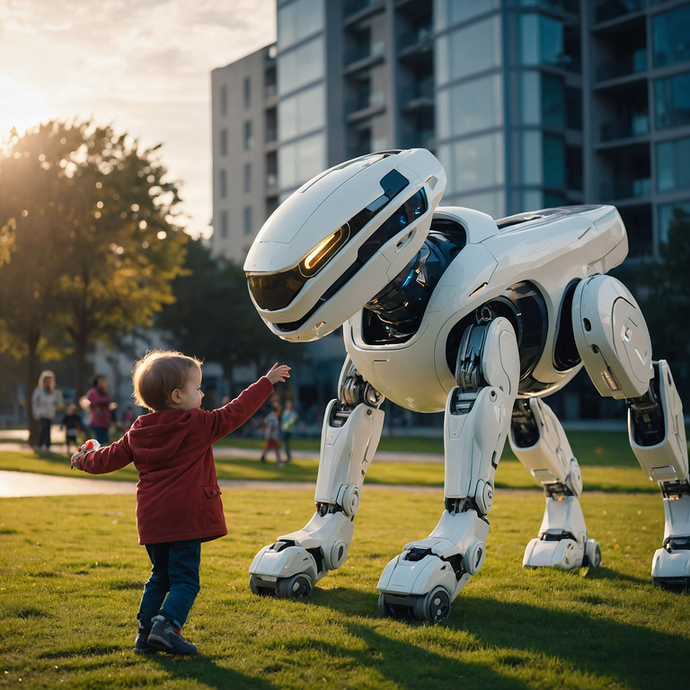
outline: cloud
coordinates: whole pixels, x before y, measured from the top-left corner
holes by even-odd
[[[13,126],[24,129],[51,118],[68,119],[91,119],[98,124],[112,124],[117,131],[126,132],[148,147],[163,142],[162,158],[173,178],[184,181],[185,212],[193,218],[188,228],[195,233],[205,230],[211,215],[210,70],[234,61],[275,40],[275,0],[99,0],[7,0],[0,4],[0,83],[13,88],[0,90],[0,136],[5,136]]]

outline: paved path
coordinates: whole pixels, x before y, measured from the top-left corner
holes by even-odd
[[[108,494],[135,494],[136,482],[107,480],[76,477],[64,477],[12,471],[0,471],[0,498]],[[287,490],[314,490],[314,482],[292,482],[240,480],[219,480],[220,489],[252,489],[266,491]],[[402,485],[369,484],[364,486],[363,493],[371,491],[410,491],[442,494],[442,487],[421,487]]]

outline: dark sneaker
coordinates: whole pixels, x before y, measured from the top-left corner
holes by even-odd
[[[140,630],[138,633],[135,641],[134,650],[136,653],[143,654],[153,653],[158,650],[147,642],[150,631]]]
[[[195,655],[197,652],[197,648],[194,644],[189,642],[181,635],[180,630],[175,628],[171,622],[159,615],[152,619],[153,626],[147,640],[148,644],[157,649],[165,652],[184,655]]]

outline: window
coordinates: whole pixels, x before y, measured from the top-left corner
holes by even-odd
[[[455,0],[436,0],[435,9],[436,30],[439,31],[455,24],[469,19],[497,8],[500,4],[500,0],[472,0],[471,2]]]
[[[537,14],[526,14],[520,16],[520,62],[525,65],[550,65],[564,67],[568,64],[564,49],[564,29],[561,21]]]
[[[550,134],[543,134],[543,156],[542,160],[543,174],[543,184],[552,187],[566,187],[565,165],[566,153],[565,141],[563,137]]]
[[[221,129],[219,135],[219,140],[220,156],[226,156],[228,152],[228,146],[227,129]]]
[[[497,133],[470,138],[448,145],[438,147],[438,155],[448,174],[448,193],[460,193],[504,184],[504,168],[502,135]]]
[[[278,161],[279,184],[281,189],[289,189],[307,181],[325,169],[326,149],[325,135],[320,133],[296,141],[292,143],[281,146]]]
[[[566,148],[564,138],[557,135],[545,134],[540,131],[533,130],[522,132],[521,137],[520,171],[521,177],[520,183],[524,185],[541,185],[553,187],[566,187]]]
[[[247,205],[244,209],[244,235],[252,235],[252,207]]]
[[[676,76],[655,81],[656,130],[682,126],[690,124],[690,73],[685,73]]]
[[[243,86],[244,100],[244,104],[245,108],[249,108],[251,104],[251,78],[247,76],[244,79]]]
[[[283,142],[309,132],[323,128],[325,124],[325,90],[323,84],[319,85],[301,92],[293,96],[281,99],[278,106],[279,110],[279,140]]]
[[[690,5],[685,5],[670,12],[655,16],[652,21],[653,53],[654,66],[658,67],[690,59]]]
[[[304,85],[322,78],[324,74],[324,42],[322,36],[317,38],[297,48],[286,53],[279,53],[277,62],[278,84],[279,95],[283,95]]]
[[[690,137],[662,143],[656,145],[657,185],[657,191],[662,192],[690,188]]]
[[[244,191],[247,193],[251,191],[251,187],[252,169],[251,163],[245,163],[244,168]]]
[[[219,98],[220,116],[226,116],[227,114],[228,99],[227,96],[227,86],[221,86],[219,92]]]
[[[254,140],[252,130],[252,121],[246,121],[244,124],[244,146],[245,150],[250,150],[253,148]]]
[[[222,211],[220,219],[220,234],[223,239],[228,238],[228,215],[227,211]]]
[[[324,26],[323,0],[298,0],[290,4],[284,5],[278,9],[278,46],[281,51],[312,34],[322,30]]]
[[[221,198],[227,198],[227,174],[225,169],[221,169],[219,172],[219,192]]]
[[[500,75],[493,75],[466,82],[438,92],[438,138],[443,139],[489,128],[501,126],[503,119],[503,102],[502,87],[503,81]]]
[[[478,22],[440,37],[437,41],[438,85],[489,69],[499,67],[501,63],[501,26],[500,19],[495,16],[490,19]]]
[[[566,93],[564,81],[561,77],[541,73],[534,71],[526,71],[521,74],[521,87],[520,91],[521,105],[521,120],[524,125],[543,125],[560,128],[565,127],[566,100]]]

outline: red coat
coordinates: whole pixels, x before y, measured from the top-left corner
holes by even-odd
[[[81,460],[82,470],[92,474],[102,474],[120,469],[133,462],[139,473],[136,516],[140,544],[149,544],[196,539],[206,541],[226,535],[227,531],[215,468],[212,445],[245,422],[256,412],[274,389],[268,378],[263,377],[224,407],[212,411],[171,409],[140,416],[119,441],[84,455]]]

